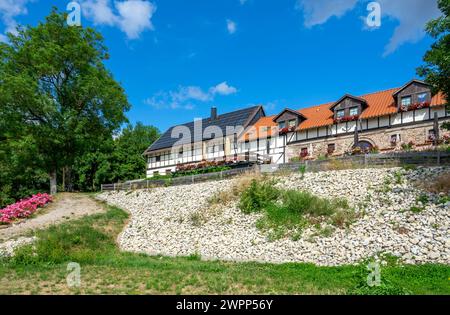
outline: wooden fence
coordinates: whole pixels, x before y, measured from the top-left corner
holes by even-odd
[[[303,165],[307,171],[321,171],[333,169],[359,168],[374,167],[382,167],[408,165],[422,165],[427,166],[450,165],[450,153],[441,151],[424,151],[422,152],[404,152],[394,153],[372,154],[339,157],[321,160],[304,161],[279,165],[279,170],[297,170]]]
[[[422,152],[412,152],[371,154],[339,157],[321,160],[314,160],[283,164],[258,166],[259,165],[237,168],[219,172],[193,175],[164,179],[155,179],[131,181],[123,183],[107,184],[101,184],[101,191],[127,190],[146,189],[156,187],[179,185],[185,185],[212,180],[219,180],[233,177],[252,170],[266,172],[272,172],[282,170],[298,171],[301,166],[304,166],[305,170],[309,172],[339,169],[377,167],[390,167],[404,165],[422,165],[427,166],[450,165],[450,153],[439,151],[426,151]]]
[[[131,181],[123,183],[107,184],[101,184],[101,191],[128,190],[142,189],[146,189],[156,187],[168,186],[177,185],[184,185],[191,184],[213,180],[219,180],[233,177],[244,173],[252,170],[256,171],[258,167],[254,165],[250,166],[236,168],[228,170],[218,172],[201,174],[184,176],[172,178],[162,179],[155,179]]]

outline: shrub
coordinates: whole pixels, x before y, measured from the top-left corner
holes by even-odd
[[[258,181],[253,179],[250,185],[242,194],[240,199],[239,208],[245,213],[249,213],[258,212],[262,210],[279,197],[279,191],[274,186],[274,181]]]
[[[410,209],[411,212],[415,213],[419,213],[423,211],[424,209],[424,207],[414,206],[413,205]]]
[[[412,150],[415,144],[413,141],[411,141],[407,143],[403,143],[401,146],[401,147],[404,151],[408,152]]]
[[[450,194],[450,172],[446,172],[434,178],[428,180],[424,183],[425,189],[431,192],[436,194],[441,193]]]
[[[291,212],[299,215],[306,214],[313,216],[329,216],[335,213],[339,209],[347,209],[348,205],[346,201],[342,199],[337,199],[331,200],[318,197],[308,192],[304,191],[288,190],[282,194],[282,201],[283,207],[287,209]]]
[[[299,169],[299,172],[301,173],[301,177],[303,180],[304,176],[304,175],[306,171],[306,165],[300,165],[298,171]]]

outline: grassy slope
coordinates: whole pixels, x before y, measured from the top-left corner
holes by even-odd
[[[261,264],[255,263],[205,262],[194,256],[182,258],[150,257],[145,255],[120,252],[115,244],[115,240],[129,216],[120,209],[109,207],[107,213],[94,215],[38,232],[40,239],[33,255],[30,247],[21,249],[13,260],[0,261],[0,294],[34,293],[45,294],[65,293],[86,294],[140,294],[144,293],[165,294],[342,294],[350,292],[360,283],[365,283],[366,272],[364,266],[318,267],[310,264]],[[413,294],[450,294],[449,283],[450,267],[441,265],[401,266],[392,265],[381,268],[382,280],[389,283],[390,292],[396,292],[400,287]],[[81,288],[68,288],[66,284],[67,262],[81,263]],[[357,292],[364,293],[376,293],[367,287]]]

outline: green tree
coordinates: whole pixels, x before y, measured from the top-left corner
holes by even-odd
[[[130,124],[123,128],[119,134],[114,139],[110,138],[102,142],[101,146],[97,147],[94,151],[88,152],[76,159],[75,166],[77,188],[81,190],[89,190],[94,191],[99,189],[102,183],[110,183],[141,178],[145,176],[146,162],[142,154],[159,136],[159,130],[152,126],[146,126],[139,122],[134,126]]]
[[[14,141],[19,142],[26,137],[31,137],[37,165],[50,174],[51,192],[55,192],[57,174],[60,169],[72,167],[76,158],[98,146],[100,141],[109,137],[127,120],[124,114],[130,107],[123,89],[114,79],[103,63],[109,57],[101,35],[92,29],[75,26],[67,26],[66,15],[54,8],[44,23],[40,23],[35,27],[18,28],[18,35],[8,34],[9,43],[0,45],[0,124],[0,140],[7,143]]]
[[[432,45],[430,50],[427,51],[423,58],[425,65],[421,66],[417,71],[420,76],[425,77],[426,82],[432,85],[434,92],[442,91],[448,101],[450,94],[450,12],[450,0],[438,0],[438,6],[444,15],[436,19],[432,20],[426,25],[426,32],[436,40]],[[446,126],[448,130],[450,126],[447,122]]]

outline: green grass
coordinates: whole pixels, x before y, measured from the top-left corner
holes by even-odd
[[[239,206],[244,213],[262,212],[263,216],[257,222],[257,228],[263,231],[267,232],[269,240],[276,240],[285,237],[290,237],[294,240],[300,239],[302,229],[309,225],[325,222],[341,228],[349,226],[356,218],[356,214],[354,210],[349,207],[348,202],[344,199],[327,199],[318,197],[313,194],[306,191],[288,190],[281,190],[273,187],[274,183],[269,181],[261,181],[253,180],[250,186],[241,194]]]
[[[368,272],[363,264],[358,266],[320,267],[310,264],[295,263],[283,264],[241,263],[214,261],[202,261],[200,255],[194,254],[188,257],[172,258],[122,252],[118,250],[115,240],[128,219],[128,214],[117,208],[109,207],[107,212],[86,217],[38,232],[40,238],[34,251],[31,246],[20,249],[15,258],[0,261],[0,294],[271,294],[373,294],[377,293],[450,294],[449,283],[449,267],[442,265],[402,266],[393,263],[381,268],[382,288],[365,287],[364,282]],[[66,284],[68,262],[78,262],[81,266],[81,288],[69,288]]]

